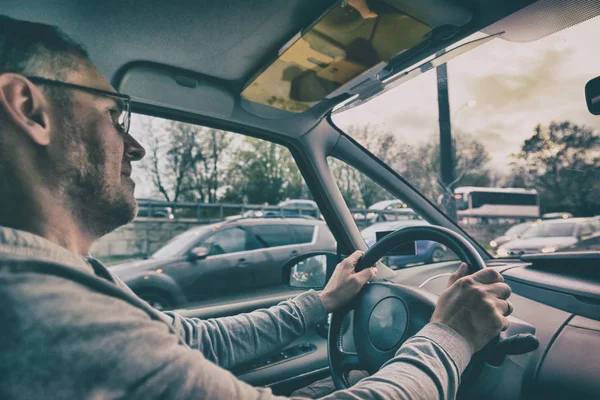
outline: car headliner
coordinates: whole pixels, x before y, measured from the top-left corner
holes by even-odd
[[[299,32],[308,27],[336,1],[332,0],[257,0],[253,1],[219,0],[165,2],[152,0],[86,2],[71,0],[41,2],[30,0],[4,1],[0,11],[12,17],[56,25],[87,47],[94,62],[118,90],[131,89],[137,111],[197,120],[206,119],[215,126],[222,122],[266,131],[279,135],[298,137],[314,127],[319,120],[348,95],[324,101],[309,111],[298,115],[253,104],[245,105],[238,95],[252,77],[276,58],[279,50]],[[462,31],[447,41],[443,41],[406,60],[405,67],[424,59],[439,50],[531,4],[533,0],[497,0],[492,7],[490,0],[464,0],[459,3],[473,11],[473,19]],[[167,76],[175,71],[192,74],[201,90],[204,83],[212,85],[209,91],[199,90],[196,97],[190,97],[190,88],[175,82],[171,75],[168,87],[159,87],[145,75],[137,77],[138,86],[127,86],[126,70],[140,61],[163,68],[160,72]],[[517,27],[501,23],[492,29],[497,32],[504,30],[509,40],[518,40],[523,26],[517,23]],[[407,7],[434,7],[451,4],[446,0],[429,0],[416,3],[405,0],[393,0]],[[534,27],[526,31],[528,40],[547,33],[549,24],[545,24],[537,35]],[[566,24],[553,21],[553,29],[557,30]],[[187,105],[175,104],[178,97],[184,98]],[[135,91],[142,85],[144,97]],[[503,21],[514,21],[516,13]],[[173,113],[173,109],[179,109],[179,114]],[[222,96],[212,95],[220,91]],[[158,105],[156,99],[162,99]]]

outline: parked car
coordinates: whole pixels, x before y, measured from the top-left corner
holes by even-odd
[[[500,257],[515,256],[520,256],[525,254],[546,253],[552,253],[570,248],[578,245],[582,246],[589,240],[594,238],[600,234],[600,232],[592,218],[570,218],[568,219],[561,219],[549,220],[540,222],[523,234],[521,238],[506,243],[498,248],[497,253]]]
[[[138,198],[138,210],[137,217],[141,217],[162,218],[174,219],[174,215],[171,207],[166,206],[164,205],[169,203],[158,200],[151,199],[145,198]]]
[[[447,248],[439,243],[431,241],[416,241],[416,254],[408,256],[389,256],[387,260],[388,266],[396,268],[414,264],[421,264],[438,262],[448,258]],[[403,220],[399,221],[393,221],[377,223],[361,231],[362,236],[369,247],[373,246],[376,242],[376,238],[377,232],[395,231],[401,229],[412,226],[429,225],[429,223],[423,220]]]
[[[305,253],[317,251],[335,251],[336,243],[326,223],[315,219],[282,219],[243,218],[222,223],[195,227],[173,238],[148,259],[114,265],[110,268],[139,296],[158,309],[172,308],[203,299],[254,291],[259,288],[280,285],[283,266],[288,259]]]
[[[372,205],[364,212],[356,212],[352,215],[357,222],[365,222],[368,224],[373,224],[377,222],[418,219],[418,215],[402,201],[397,199],[395,200],[388,200],[377,202]],[[389,210],[389,214],[385,212]]]
[[[250,210],[241,215],[246,218],[254,217],[263,218],[276,217],[293,218],[299,216],[306,216],[316,218],[321,218],[318,206],[313,200],[299,199],[289,199],[279,203],[276,207],[278,208],[268,208],[264,210]]]
[[[503,235],[495,238],[489,243],[492,248],[496,248],[512,240],[520,238],[520,237],[537,223],[533,222],[527,222],[525,223],[517,224],[508,229]]]

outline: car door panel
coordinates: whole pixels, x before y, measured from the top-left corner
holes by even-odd
[[[267,308],[294,297],[306,291],[304,290],[293,288],[286,285],[281,285],[278,287],[261,289],[257,290],[252,293],[239,293],[215,299],[206,299],[189,305],[175,311],[186,317],[203,319],[223,317],[249,312],[259,309]]]
[[[263,287],[269,285],[275,285],[280,283],[281,278],[274,282],[270,281],[268,275],[269,265],[273,265],[274,261],[272,255],[265,249],[259,249],[250,251],[240,254],[236,261],[238,277],[240,279],[239,288],[241,292],[253,291],[257,288]]]
[[[238,292],[242,289],[244,283],[241,273],[243,263],[252,263],[255,257],[246,250],[247,238],[246,230],[236,227],[219,231],[197,243],[196,246],[206,247],[209,251],[208,255],[203,259],[188,262],[188,267],[182,277],[181,284],[189,300],[194,301],[204,298],[213,298]]]
[[[237,256],[234,254],[221,256],[209,256],[203,260],[189,262],[188,273],[182,283],[185,292],[190,301],[195,301],[207,298],[214,298],[227,295],[238,291],[241,285],[241,280],[239,276],[240,267],[235,262]]]
[[[255,281],[256,287],[274,286],[280,284],[282,275],[281,268],[285,262],[299,253],[301,249],[295,245],[292,233],[287,224],[270,224],[266,225],[256,225],[251,228],[251,233],[254,237],[264,248],[255,252],[264,257],[263,262],[256,264],[253,269],[253,277]]]
[[[255,369],[247,371],[237,374],[238,378],[255,386],[268,386],[282,390],[284,385],[288,390],[288,386],[293,384],[292,381],[297,379],[302,376],[306,378],[310,377],[312,381],[316,380],[329,374],[327,340],[321,336],[313,328],[304,335],[292,343],[280,352],[264,358],[257,363]],[[272,361],[268,364],[263,363],[266,360],[277,360],[281,358],[281,354],[285,354],[291,352],[297,355],[287,360]],[[296,388],[300,388],[302,384],[296,383]]]

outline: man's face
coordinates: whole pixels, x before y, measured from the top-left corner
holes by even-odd
[[[70,96],[71,100],[67,107],[58,107],[57,118],[56,143],[48,150],[55,166],[53,173],[59,178],[58,184],[73,212],[86,230],[99,237],[132,220],[138,211],[134,195],[135,185],[131,178],[132,162],[141,159],[145,153],[143,147],[129,135],[121,131],[117,123],[119,112],[118,104],[115,98],[94,95],[78,90],[71,90]],[[68,82],[109,91],[115,91],[95,67],[88,65],[69,77]]]

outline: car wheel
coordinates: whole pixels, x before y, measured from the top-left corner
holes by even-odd
[[[163,295],[158,293],[152,292],[145,292],[138,295],[141,299],[145,301],[153,308],[160,311],[167,309],[172,305],[170,301]]]
[[[446,253],[444,249],[440,247],[437,247],[433,249],[429,262],[434,263],[439,262],[444,260]]]

